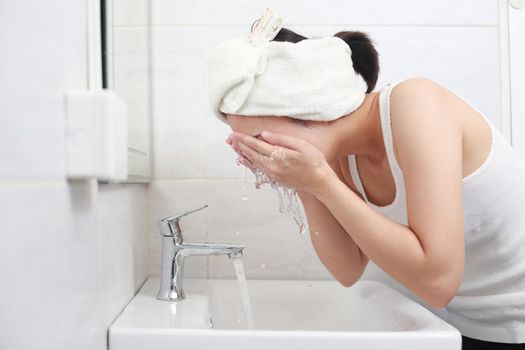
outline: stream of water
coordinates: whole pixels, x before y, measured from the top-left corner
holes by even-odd
[[[254,325],[253,314],[250,300],[247,285],[245,272],[242,257],[232,258],[239,285],[242,303],[244,314],[245,319],[249,330],[254,330]]]

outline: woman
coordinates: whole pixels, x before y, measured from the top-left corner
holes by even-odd
[[[359,32],[341,32],[336,34],[350,49],[353,69],[367,84],[366,93],[351,112],[329,120],[293,116],[277,111],[290,105],[271,95],[276,87],[258,95],[266,97],[259,107],[275,101],[275,113],[244,113],[225,98],[220,108],[214,103],[234,132],[226,141],[240,156],[240,162],[253,170],[262,169],[275,181],[297,189],[307,217],[313,245],[320,259],[335,278],[344,286],[350,286],[358,280],[370,260],[405,287],[430,308],[438,311],[463,334],[463,349],[525,349],[525,181],[525,166],[495,127],[478,110],[439,84],[423,78],[410,79],[373,92],[379,71],[377,52],[366,34]],[[276,55],[279,41],[288,51],[312,41],[283,27],[272,40],[273,49],[257,56],[257,65],[263,56],[266,71],[272,62],[291,56],[287,53]],[[242,105],[245,109],[257,103],[257,93],[272,81],[294,69],[297,63],[268,78],[259,64]],[[210,79],[211,92],[219,79],[217,74]],[[299,92],[282,100],[287,101],[298,96]],[[237,64],[228,69],[240,69],[245,66]],[[234,58],[241,57],[241,50],[237,50]],[[328,64],[323,74],[331,74]],[[321,86],[330,90],[331,82]],[[214,60],[210,65],[212,72],[215,68]],[[311,68],[297,76],[307,75]],[[325,92],[317,89],[319,95]]]

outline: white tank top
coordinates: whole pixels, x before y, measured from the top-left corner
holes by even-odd
[[[502,135],[486,117],[471,105],[484,118],[491,128],[492,145],[488,156],[480,167],[463,179],[463,194],[465,254],[464,276],[458,292],[446,308],[433,308],[381,270],[371,260],[362,278],[381,280],[415,300],[454,326],[465,336],[486,341],[509,343],[525,343],[525,165]],[[388,160],[396,188],[394,202],[385,206],[378,206],[368,201],[358,171],[354,154],[348,157],[351,176],[358,190],[368,205],[378,212],[395,221],[407,225],[406,195],[403,175],[394,155],[390,119],[390,92],[395,85],[388,84],[380,92],[380,115],[382,132]]]

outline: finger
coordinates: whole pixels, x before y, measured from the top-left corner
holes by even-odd
[[[305,151],[311,145],[307,142],[302,139],[297,138],[287,135],[279,133],[265,131],[261,134],[264,140],[273,145],[276,145],[288,148],[289,149],[301,152],[301,153]]]
[[[240,151],[237,145],[232,143],[231,145],[230,143],[230,146],[234,152],[238,154],[240,157],[240,154],[241,156]]]
[[[238,145],[242,143],[248,146],[259,153],[265,155],[269,156],[273,150],[273,146],[264,141],[258,139],[249,135],[244,134],[236,132],[232,134],[232,140],[234,144]]]
[[[239,155],[238,162],[241,164],[245,166],[251,170],[254,171],[256,167],[255,166],[254,164],[250,162],[247,158],[241,155],[240,157]]]
[[[257,167],[263,167],[264,165],[262,157],[264,157],[264,155],[257,152],[241,142],[238,146],[241,153],[244,157],[245,157],[253,164]]]

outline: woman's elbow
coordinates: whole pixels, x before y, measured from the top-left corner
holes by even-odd
[[[340,284],[344,287],[350,287],[354,285],[357,281],[357,279],[343,278],[338,278],[337,281]]]
[[[454,297],[457,294],[448,292],[444,292],[437,295],[433,295],[429,298],[427,298],[426,302],[431,306],[435,308],[445,308],[450,302]]]
[[[443,308],[447,306],[457,294],[459,287],[459,282],[455,279],[444,279],[440,280],[436,280],[427,287],[426,296],[424,299],[429,305],[435,308]]]
[[[337,280],[342,286],[346,287],[350,287],[354,284],[356,283],[359,278],[338,278]]]
[[[363,273],[366,266],[365,264],[361,269],[352,274],[347,274],[339,276],[336,276],[337,281],[343,286],[346,287],[350,287],[356,283],[361,277]]]

